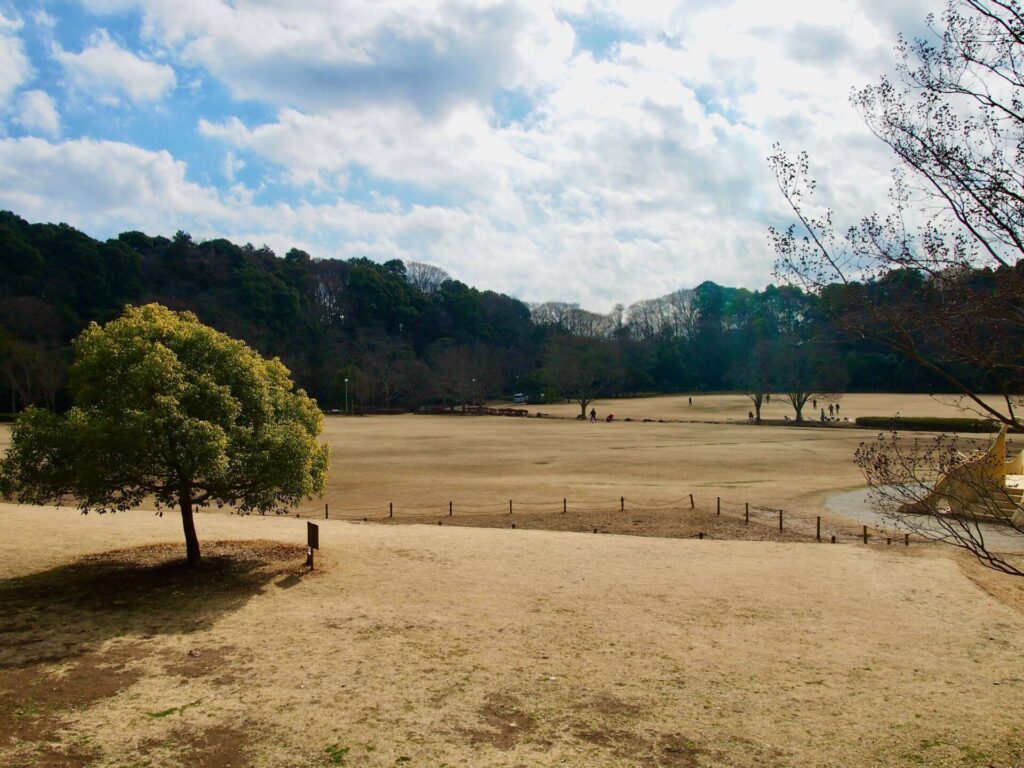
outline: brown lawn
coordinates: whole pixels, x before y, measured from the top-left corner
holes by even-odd
[[[0,506],[0,765],[47,766],[1006,766],[1023,764],[1024,587],[934,547],[679,539],[428,525],[385,526],[321,520],[321,552],[313,574],[302,567],[305,520],[205,513],[198,522],[208,561],[198,575],[180,571],[180,519],[146,512],[83,517],[70,509]],[[695,491],[815,513],[828,493],[860,484],[851,452],[870,432],[643,422],[588,425],[559,420],[407,416],[327,419],[326,435],[335,448],[328,501],[334,508],[453,501],[671,499]]]

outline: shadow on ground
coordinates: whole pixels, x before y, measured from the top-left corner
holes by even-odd
[[[184,567],[181,545],[162,544],[114,551],[88,557],[45,571],[0,581],[0,671],[44,662],[51,663],[67,660],[104,641],[126,635],[147,636],[195,631],[210,626],[219,616],[237,610],[275,578],[299,571],[306,548],[269,541],[205,543],[202,564],[195,571]]]
[[[188,633],[208,627],[222,615],[237,610],[268,584],[283,578],[299,582],[306,548],[269,541],[206,543],[203,564],[193,571],[184,566],[181,545],[156,545],[106,552],[38,573],[0,581],[0,763],[15,766],[62,766],[74,768],[91,765],[99,757],[84,744],[62,742],[59,736],[65,713],[86,708],[131,686],[143,673],[137,663],[153,651],[146,640],[167,633]],[[210,734],[188,735],[189,765],[223,767],[243,764],[241,737],[228,739],[218,730],[218,750],[205,743]],[[187,658],[169,671],[184,678],[209,673],[223,666],[227,648]],[[125,641],[104,646],[104,641],[117,638]]]

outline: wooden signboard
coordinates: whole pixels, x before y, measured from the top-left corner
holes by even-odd
[[[307,522],[307,563],[312,571],[314,564],[314,550],[319,550],[319,532],[318,525],[311,522]]]

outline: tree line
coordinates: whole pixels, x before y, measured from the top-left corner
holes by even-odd
[[[579,400],[640,393],[739,389],[756,391],[934,391],[949,385],[876,341],[844,333],[829,319],[850,292],[849,286],[814,293],[787,285],[754,291],[709,283],[600,314],[558,301],[531,305],[508,296],[467,286],[437,267],[419,262],[318,259],[296,248],[280,257],[265,246],[237,245],[223,239],[197,241],[183,231],[169,238],[131,231],[101,242],[65,224],[30,223],[9,211],[0,214],[0,410],[20,411],[32,403],[60,410],[67,405],[66,380],[71,340],[92,321],[105,322],[119,315],[126,304],[160,303],[173,309],[193,311],[202,322],[249,343],[263,354],[280,357],[299,384],[327,410],[375,411],[458,405],[523,392],[534,404],[564,397]],[[913,270],[901,270],[872,283],[875,292],[914,294],[924,277]]]

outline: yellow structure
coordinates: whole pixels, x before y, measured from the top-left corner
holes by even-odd
[[[988,522],[1024,524],[1024,450],[1010,461],[1006,461],[1006,428],[1004,425],[988,450],[968,457],[939,477],[933,488],[922,501],[901,506],[900,511],[906,513],[931,513],[944,511],[941,507],[946,507],[951,515],[984,520]]]

